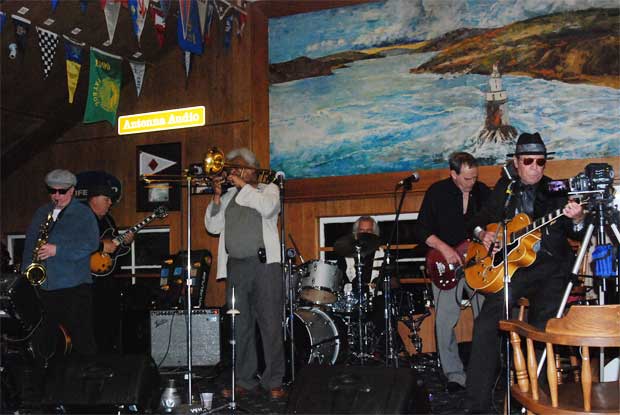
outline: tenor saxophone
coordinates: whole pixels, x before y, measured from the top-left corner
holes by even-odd
[[[33,250],[32,258],[32,262],[25,270],[24,275],[32,286],[39,286],[43,284],[47,278],[47,272],[46,268],[39,259],[39,252],[42,246],[46,244],[52,227],[54,223],[53,213],[54,209],[53,207],[52,209],[48,214],[44,222],[40,226],[38,237],[37,241]]]

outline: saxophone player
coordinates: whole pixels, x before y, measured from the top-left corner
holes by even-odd
[[[77,180],[74,174],[66,170],[57,169],[49,172],[45,177],[45,184],[51,200],[36,211],[27,230],[23,258],[33,258],[33,263],[38,262],[43,269],[44,276],[34,284],[37,288],[43,310],[43,320],[33,335],[32,344],[34,353],[46,361],[63,352],[56,349],[59,329],[70,342],[72,350],[81,354],[96,354],[92,320],[92,282],[89,263],[90,254],[99,247],[99,234],[96,220],[88,207],[73,198]],[[26,259],[22,265],[22,272],[26,271],[30,265]],[[47,226],[45,232],[41,232],[42,224]]]

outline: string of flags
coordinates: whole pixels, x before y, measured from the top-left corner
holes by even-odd
[[[183,62],[187,80],[190,72],[192,54],[200,55],[211,38],[211,27],[216,16],[224,25],[223,47],[228,50],[231,44],[234,20],[238,20],[236,35],[241,38],[247,19],[244,0],[178,0],[179,6],[177,29],[178,44],[184,53]],[[124,58],[90,46],[90,62],[88,95],[83,122],[87,123],[106,121],[116,125],[116,114],[120,97],[123,60],[128,60],[133,76],[137,94],[139,98],[146,70],[146,62],[135,59]],[[108,38],[102,45],[107,46],[112,45],[121,6],[128,8],[131,15],[133,32],[137,39],[139,46],[142,32],[150,11],[159,47],[163,47],[167,21],[173,0],[99,0],[105,18]],[[83,52],[87,45],[62,33],[66,65],[68,101],[72,105],[79,80]],[[43,79],[47,79],[51,71],[60,39],[60,35],[46,28],[35,25],[41,55]],[[15,42],[9,45],[9,58],[14,59],[19,55],[22,60],[26,50],[26,43],[32,22],[21,15],[13,14],[11,18],[15,31]],[[0,32],[4,29],[7,19],[6,13],[0,10]],[[89,0],[80,0],[80,11],[85,14]],[[50,0],[52,11],[55,11],[60,0]],[[139,58],[139,52],[133,56]]]

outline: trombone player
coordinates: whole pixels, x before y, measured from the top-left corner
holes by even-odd
[[[258,176],[259,164],[254,153],[245,147],[231,150],[226,156],[227,173],[213,178],[214,195],[206,210],[205,225],[208,233],[220,235],[218,250],[217,279],[227,278],[226,292],[228,305],[232,305],[232,287],[235,287],[235,307],[240,313],[236,318],[236,336],[237,352],[235,393],[239,396],[257,392],[259,385],[267,391],[271,400],[280,400],[286,396],[281,384],[285,373],[284,346],[281,325],[281,313],[283,306],[283,294],[280,263],[281,259],[277,222],[280,209],[280,193],[277,185],[259,183]],[[257,375],[257,355],[255,341],[255,327],[257,323],[260,330],[264,354],[265,370],[258,381]],[[235,186],[223,194],[222,185],[226,182]],[[227,387],[221,394],[226,398],[231,397],[232,391]]]
[[[88,355],[97,353],[93,330],[92,305],[92,281],[89,262],[90,255],[99,246],[99,234],[96,220],[87,206],[73,198],[77,180],[74,174],[66,170],[57,169],[49,172],[45,177],[45,184],[51,201],[37,209],[27,230],[24,248],[22,270],[31,284],[37,286],[43,309],[44,317],[41,325],[35,332],[33,338],[34,353],[39,352],[46,361],[59,352],[55,350],[58,327],[66,329],[71,340],[72,349],[76,352]],[[33,278],[29,269],[37,269],[37,278]]]

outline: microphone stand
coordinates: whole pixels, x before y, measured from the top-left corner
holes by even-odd
[[[282,172],[276,172],[277,183],[280,191],[280,249],[281,259],[282,281],[282,288],[285,297],[288,301],[288,312],[287,309],[287,301],[283,301],[282,320],[283,338],[286,339],[288,335],[290,341],[290,375],[291,373],[290,383],[294,382],[295,378],[294,337],[294,289],[292,279],[292,259],[286,260],[287,256],[286,247],[286,231],[284,205],[285,183],[285,174]]]
[[[508,241],[507,237],[508,227],[508,209],[513,197],[513,189],[516,181],[512,178],[506,190],[506,197],[503,210],[502,227],[502,247],[504,267],[504,316],[507,321],[510,317],[509,303],[510,277],[508,270]],[[511,409],[510,370],[510,337],[507,336],[505,345],[506,351],[506,413],[511,414]],[[489,255],[491,257],[494,246],[494,244],[489,247]]]
[[[192,405],[192,319],[191,288],[192,284],[191,271],[191,185],[193,178],[189,173],[186,178],[187,182],[187,247],[186,282],[187,327],[187,361],[188,369],[187,373],[188,397],[188,405]]]
[[[385,366],[389,367],[393,364],[394,367],[398,368],[398,359],[395,353],[394,346],[392,321],[391,317],[392,313],[391,282],[392,274],[391,251],[391,247],[404,201],[407,191],[412,190],[412,180],[405,179],[402,183],[403,188],[398,206],[396,212],[395,218],[390,237],[387,241],[382,268],[384,272],[384,308],[385,330],[385,345],[386,351]]]

